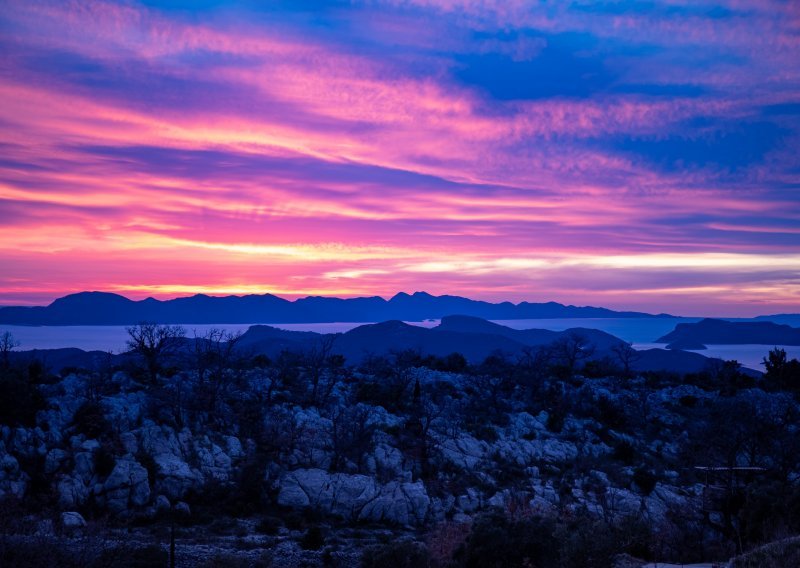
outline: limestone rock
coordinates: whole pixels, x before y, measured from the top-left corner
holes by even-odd
[[[175,512],[179,515],[186,517],[191,516],[191,511],[189,505],[183,501],[179,501],[175,506]]]
[[[150,497],[150,490],[147,470],[134,460],[128,459],[120,459],[116,464],[112,472],[103,485],[103,491],[108,509],[112,512],[119,513],[133,506],[141,506],[146,504]]]
[[[78,478],[70,476],[65,476],[57,482],[56,489],[58,496],[58,504],[60,508],[65,509],[75,508],[83,504],[89,496],[90,491],[83,481]]]
[[[61,522],[62,526],[66,529],[73,529],[71,530],[82,528],[86,526],[86,522],[82,515],[77,512],[72,511],[70,512],[65,512],[61,514]]]
[[[59,470],[68,458],[68,452],[58,448],[53,448],[48,453],[45,460],[45,473],[51,475]]]
[[[162,513],[167,512],[171,509],[171,504],[168,498],[164,495],[158,495],[155,502],[155,506],[157,511]]]
[[[281,480],[279,488],[278,503],[284,506],[299,508],[310,507],[351,520],[361,520],[391,523],[410,526],[422,523],[427,516],[431,501],[422,482],[411,483],[394,481],[381,486],[372,476],[337,473],[329,473],[320,469],[301,469],[286,474]]]

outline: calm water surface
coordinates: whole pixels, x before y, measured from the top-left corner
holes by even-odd
[[[588,328],[602,330],[631,343],[638,349],[644,349],[665,346],[654,343],[656,339],[673,330],[678,323],[698,322],[700,318],[658,318],[648,319],[626,318],[565,318],[558,319],[496,320],[499,324],[516,329],[546,329],[561,331],[572,328]],[[0,332],[9,330],[20,343],[19,349],[43,349],[73,347],[89,350],[111,351],[117,353],[125,350],[127,337],[126,326],[0,326]],[[761,361],[771,347],[763,345],[709,345],[707,350],[697,352],[706,356],[735,359],[747,367],[763,370]],[[344,332],[364,324],[349,322],[330,323],[266,324],[274,327],[297,331],[312,331],[320,333]],[[202,325],[192,324],[184,326],[189,337],[194,335],[201,336],[213,328],[224,329],[233,333],[246,331],[252,324],[210,324]],[[783,346],[790,358],[795,357],[800,358],[800,346]],[[428,320],[421,322],[406,322],[414,325],[433,327],[439,324],[439,320]]]

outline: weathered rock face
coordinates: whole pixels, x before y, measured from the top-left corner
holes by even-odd
[[[148,481],[148,473],[146,469],[133,459],[123,459],[117,461],[115,466],[103,485],[98,497],[100,501],[104,501],[108,509],[114,513],[119,513],[130,508],[142,506],[148,503],[150,496],[150,489]]]
[[[63,467],[69,456],[69,454],[64,450],[57,448],[53,448],[47,453],[45,464],[45,473],[51,475],[57,472]]]
[[[373,473],[384,479],[390,478],[399,479],[410,481],[410,472],[406,470],[406,465],[404,457],[401,451],[387,444],[383,443],[377,445],[372,453],[367,460],[367,467],[371,473]]]
[[[68,476],[61,479],[57,482],[56,488],[58,496],[58,505],[63,509],[68,509],[77,507],[83,504],[90,494],[90,490],[88,486],[78,478]]]
[[[191,449],[182,444],[182,440],[191,439],[185,432],[180,438],[173,429],[167,426],[159,426],[148,419],[138,431],[141,448],[152,456],[158,468],[156,483],[156,488],[171,499],[181,498],[192,486],[203,484],[203,475],[198,469],[190,467],[185,458]]]
[[[155,502],[155,506],[157,511],[162,513],[167,512],[171,509],[171,504],[168,498],[164,495],[158,495]]]
[[[81,480],[85,483],[89,483],[93,477],[95,468],[94,459],[94,453],[90,451],[82,451],[74,454],[73,462],[74,462],[73,476]]]
[[[142,416],[142,412],[146,405],[146,395],[142,391],[133,393],[121,393],[113,397],[106,398],[103,405],[108,419],[122,431],[128,431],[134,429],[141,420]]]
[[[201,472],[205,477],[221,481],[227,481],[230,475],[232,468],[232,460],[218,445],[213,443],[209,440],[208,436],[204,436],[202,439],[194,440],[192,444],[192,448],[197,459],[200,465],[199,468]]]
[[[359,520],[367,520],[377,522],[387,522],[405,525],[415,525],[423,523],[427,516],[429,507],[431,502],[423,483],[419,481],[414,483],[403,483],[394,481],[382,486],[380,493],[376,499],[367,503],[359,515]]]
[[[5,444],[0,440],[0,499],[6,496],[12,496],[16,498],[22,498],[27,488],[27,475],[20,470],[19,463],[15,457],[5,451]]]
[[[39,427],[31,429],[21,428],[14,429],[12,436],[12,443],[10,449],[13,453],[20,456],[29,457],[44,456],[47,452],[45,433]]]
[[[147,419],[141,428],[135,431],[140,442],[136,445],[152,456],[158,468],[155,484],[156,489],[171,499],[180,499],[190,488],[198,488],[209,480],[226,481],[231,478],[236,460],[244,455],[241,442],[233,436],[224,436],[220,441],[222,445],[217,444],[207,436],[197,437],[189,430],[185,428],[179,432],[167,426],[159,426]]]
[[[395,481],[380,485],[372,476],[330,473],[320,469],[301,469],[287,473],[279,482],[278,504],[285,506],[300,508],[309,507],[350,520],[363,520],[392,523],[402,525],[416,525],[422,523],[427,517],[431,501],[422,482],[411,483]]]
[[[179,457],[171,454],[160,454],[153,457],[158,468],[158,475],[156,483],[156,488],[171,499],[181,498],[191,487],[201,485],[203,481],[200,472],[191,468],[188,464]]]

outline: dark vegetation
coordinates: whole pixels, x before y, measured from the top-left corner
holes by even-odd
[[[777,551],[763,545],[800,533],[800,363],[775,348],[765,357],[766,373],[761,379],[743,373],[735,361],[713,364],[703,372],[683,375],[632,371],[630,351],[595,358],[593,347],[577,337],[510,357],[498,353],[472,364],[459,352],[440,357],[407,350],[368,357],[354,367],[324,342],[301,353],[285,351],[272,358],[237,348],[239,338],[216,330],[185,345],[181,328],[152,325],[131,328],[131,357],[120,367],[54,371],[37,362],[13,364],[6,355],[17,346],[9,336],[0,366],[1,488],[0,557],[1,566],[165,566],[169,526],[177,521],[180,533],[213,543],[219,537],[259,536],[265,554],[206,558],[204,565],[279,565],[270,548],[283,540],[293,542],[297,553],[321,565],[476,567],[506,566],[569,567],[613,566],[624,555],[645,560],[682,562],[719,560],[742,554],[737,566],[751,566],[759,558],[797,558],[796,548]],[[432,503],[421,517],[409,523],[350,518],[324,506],[288,507],[279,499],[286,473],[314,468],[345,476],[369,476],[382,485],[402,477],[406,483],[421,483]],[[128,458],[124,438],[152,424],[165,431],[218,440],[231,435],[241,441],[242,451],[224,477],[207,476],[168,501],[168,509],[158,509],[155,500],[169,481],[157,457],[142,442]],[[66,509],[55,480],[64,479],[80,456],[74,446],[93,441],[91,483],[104,483],[123,459],[132,459],[144,469],[151,494],[143,505],[129,504],[121,513],[93,495]],[[75,509],[89,522],[80,540],[58,526],[59,513]],[[143,401],[130,424],[114,413],[120,399]],[[466,445],[484,452],[474,466],[466,467],[452,449]],[[375,457],[389,448],[398,452],[394,470]],[[55,420],[65,400],[75,407],[62,425]],[[14,495],[7,483],[24,478],[25,496]],[[703,486],[716,486],[716,502],[707,505]],[[53,467],[52,449],[63,449],[69,457]],[[119,531],[140,531],[135,543],[118,538]],[[47,447],[40,451],[33,447],[37,426]],[[481,494],[473,506],[451,504]],[[187,513],[177,516],[177,502],[185,503]],[[624,507],[625,499],[651,507]],[[718,468],[712,476],[696,467]]]

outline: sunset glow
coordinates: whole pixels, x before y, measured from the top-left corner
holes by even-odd
[[[800,3],[777,0],[540,3],[520,0],[387,0],[344,2],[196,2],[0,1],[0,304],[43,304],[72,291],[103,290],[137,298],[195,294],[382,295],[418,290],[498,301],[548,301],[690,315],[756,315],[800,310]]]

